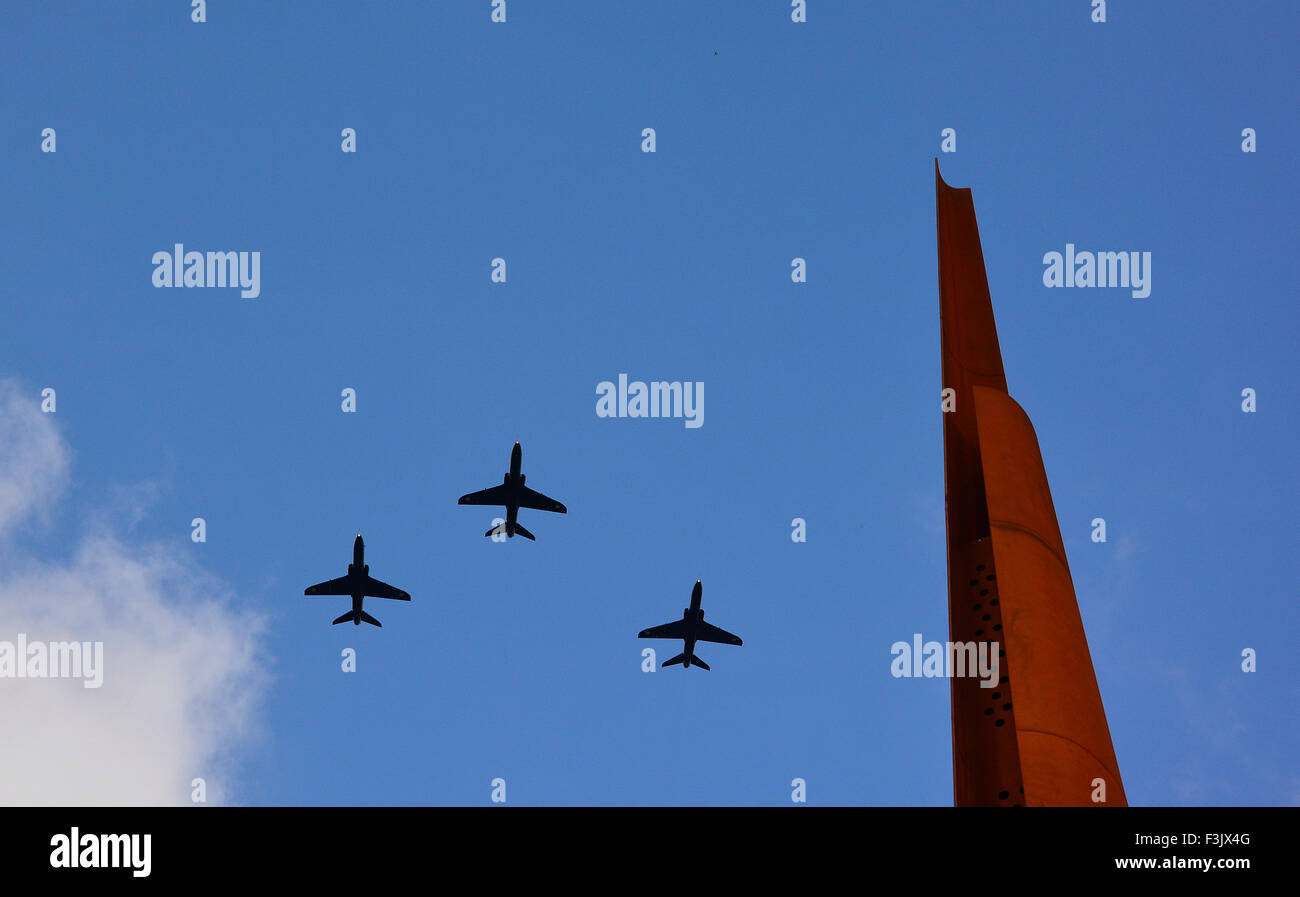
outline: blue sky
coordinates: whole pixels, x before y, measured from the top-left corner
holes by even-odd
[[[944,127],[957,130],[957,151],[940,159],[948,183],[972,187],[1010,390],[1036,425],[1127,794],[1132,804],[1293,804],[1300,800],[1295,536],[1295,88],[1293,3],[1111,4],[1106,24],[1090,23],[1088,2],[860,4],[811,0],[807,24],[792,24],[786,3],[509,3],[505,25],[476,2],[209,3],[207,23],[191,23],[186,3],[37,5],[11,9],[0,42],[3,308],[0,375],[33,401],[56,388],[55,426],[72,453],[65,495],[48,517],[9,531],[5,553],[54,564],[74,556],[93,519],[129,547],[154,546],[219,579],[228,612],[264,619],[252,645],[262,696],[221,775],[233,801],[254,804],[488,804],[492,778],[506,779],[509,804],[787,804],[797,776],[814,804],[951,804],[948,682],[891,678],[892,643],[947,633],[933,165]],[[261,298],[223,289],[154,289],[152,254],[181,242],[191,249],[260,251]],[[705,424],[596,417],[596,383],[618,377],[705,382]],[[1066,246],[1152,252],[1152,292],[1044,288],[1042,255]],[[641,648],[681,650],[635,633],[679,616],[698,577],[708,619],[744,637],[745,647],[700,646],[712,670],[641,672]],[[494,510],[456,506],[458,495],[499,483],[517,438],[530,485],[568,504],[567,516],[522,512],[537,543],[485,540]],[[303,598],[304,586],[342,574],[359,530],[375,575],[412,593],[413,603],[367,601],[385,628],[329,626],[348,599]],[[340,650],[357,649],[358,672],[340,672]],[[792,258],[807,259],[808,283],[791,283]],[[1089,540],[1093,517],[1107,519],[1108,543]],[[340,411],[342,388],[357,389],[358,413]],[[508,283],[490,282],[492,258],[506,259]],[[191,518],[207,520],[207,543],[190,541]],[[340,152],[342,128],[356,129],[358,152]],[[1240,671],[1242,649],[1258,652],[1258,673]],[[1245,127],[1257,130],[1258,153],[1240,152]],[[807,543],[791,542],[793,517],[807,520]],[[39,151],[45,127],[57,130],[57,153]],[[1245,387],[1257,390],[1258,412],[1240,411]],[[657,152],[640,152],[645,127],[656,129]]]

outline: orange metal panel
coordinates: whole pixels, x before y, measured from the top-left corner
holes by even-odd
[[[976,386],[974,396],[995,568],[997,572],[1006,656],[1015,662],[1015,726],[1026,805],[1092,805],[1098,783],[1104,783],[1105,805],[1127,805],[1035,430],[1020,405],[1003,392]]]
[[[1106,805],[1123,805],[1125,800],[1036,437],[1027,418],[1007,390],[971,192],[944,184],[936,164],[936,197],[943,388],[955,391],[955,409],[943,414],[949,595],[949,637],[952,642],[996,642],[999,646],[999,682],[989,689],[972,676],[951,679],[954,797],[956,805],[1092,805],[1093,780],[1106,780]]]

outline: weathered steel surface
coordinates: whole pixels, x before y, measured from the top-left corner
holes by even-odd
[[[954,794],[956,805],[1126,805],[1126,801],[1036,435],[1024,411],[1008,396],[971,192],[944,184],[936,166],[937,218],[943,387],[954,390],[955,410],[943,413],[950,626],[951,642],[992,641],[999,645],[999,682],[984,689],[978,676],[955,677],[951,680]],[[1094,801],[1098,781],[1104,782],[1105,802]]]

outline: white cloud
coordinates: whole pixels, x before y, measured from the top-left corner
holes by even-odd
[[[241,750],[257,737],[256,718],[267,678],[259,648],[263,621],[257,615],[233,609],[228,589],[190,560],[184,546],[129,545],[98,521],[90,534],[78,538],[68,561],[34,558],[12,544],[3,544],[4,563],[0,567],[0,640],[14,642],[21,632],[31,641],[103,641],[103,684],[87,689],[81,680],[0,678],[0,716],[5,730],[0,745],[0,805],[149,805],[190,803],[191,779],[205,778],[209,804],[238,796],[230,781]],[[50,415],[46,415],[11,382],[0,382],[0,543],[11,543],[17,523],[47,514],[66,487],[70,453]],[[89,510],[82,519],[103,520]]]
[[[69,462],[69,452],[56,430],[40,410],[36,398],[25,398],[14,381],[0,381],[0,537],[4,536],[18,522],[31,516],[48,517],[48,512],[64,486]]]

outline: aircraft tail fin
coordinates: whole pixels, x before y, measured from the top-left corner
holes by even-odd
[[[532,541],[536,541],[534,535],[532,534],[520,524],[516,523],[514,527],[514,534],[522,536]]]
[[[364,621],[382,629],[382,624],[372,616],[364,611],[349,611],[333,621],[334,625],[347,622],[353,622],[355,626]]]
[[[683,665],[688,658],[687,654],[683,653],[675,656],[664,662],[659,666],[664,667],[675,665]],[[710,666],[697,656],[693,654],[689,656],[690,666],[698,666],[706,670],[710,670]]]
[[[485,533],[485,537],[490,537],[498,535],[506,535],[506,525],[504,522],[490,529]]]

